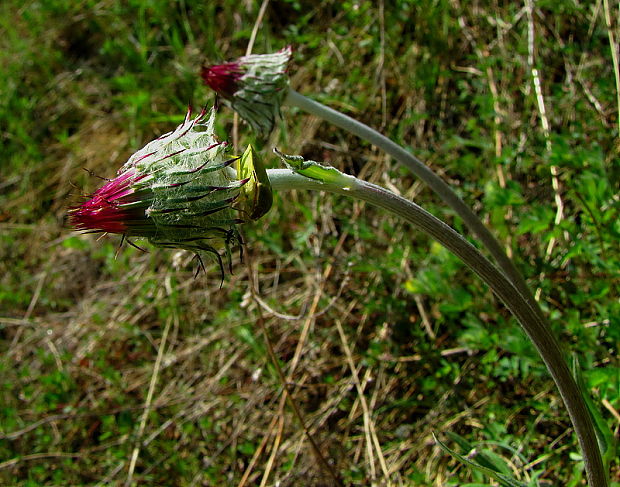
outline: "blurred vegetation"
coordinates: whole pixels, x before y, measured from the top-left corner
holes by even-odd
[[[456,258],[398,221],[366,205],[320,194],[282,193],[270,214],[244,231],[250,254],[221,288],[216,267],[194,280],[196,262],[189,253],[119,247],[120,238],[77,235],[65,224],[67,208],[101,184],[99,177],[110,177],[133,152],[182,121],[187,105],[213,104],[213,96],[197,77],[201,64],[244,55],[260,5],[252,1],[193,2],[186,0],[5,0],[0,5],[0,138],[2,145],[0,197],[0,482],[5,485],[294,485],[329,485],[291,408],[281,403],[282,389],[257,322],[261,315],[311,435],[345,485],[486,485],[484,475],[466,469],[434,445],[433,432],[452,448],[471,444],[528,485],[584,485],[577,444],[559,396],[533,348],[504,308]],[[592,399],[616,436],[620,422],[620,300],[618,106],[609,37],[620,39],[616,2],[612,2],[611,30],[604,23],[604,2],[540,1],[535,3],[435,1],[270,1],[253,49],[258,54],[293,44],[292,87],[380,129],[416,153],[449,181],[505,242],[535,291],[566,351],[578,355]],[[268,164],[277,165],[269,146],[331,164],[402,193],[463,231],[462,224],[410,175],[372,147],[301,112],[284,107],[282,120],[263,152]],[[262,301],[277,313],[259,307],[249,294],[248,261],[255,271]],[[222,107],[217,132],[232,141],[233,115]],[[246,125],[239,124],[240,148],[255,140]],[[356,365],[356,375],[349,368],[338,322]],[[610,475],[619,486],[620,466],[615,461]],[[361,389],[370,415],[365,418]]]

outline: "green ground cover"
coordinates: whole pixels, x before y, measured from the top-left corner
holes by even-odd
[[[538,356],[511,316],[481,282],[447,251],[401,222],[370,206],[319,193],[289,192],[277,194],[270,214],[242,230],[249,249],[222,285],[216,265],[194,279],[197,263],[187,252],[119,247],[120,237],[75,234],[66,223],[67,210],[113,175],[134,151],[182,121],[187,105],[212,105],[214,97],[198,76],[201,66],[244,55],[261,5],[250,0],[213,2],[146,0],[4,0],[0,5],[0,482],[4,485],[331,485],[283,393],[258,321],[262,319],[308,431],[344,485],[488,485],[488,478],[461,465],[437,446],[432,434],[467,456],[473,446],[527,485],[584,485],[579,450],[559,395]],[[611,56],[620,37],[617,2],[503,2],[325,1],[272,1],[268,4],[252,50],[259,54],[294,45],[291,84],[295,89],[378,128],[432,166],[488,224],[509,250],[535,292],[569,358],[574,353],[581,362],[586,388],[614,434],[620,426],[620,235],[618,87]],[[403,194],[464,232],[463,224],[426,188],[374,148],[298,110],[284,107],[282,119],[266,144],[256,140],[245,123],[238,123],[239,149],[256,142],[270,168],[281,166],[270,147],[324,162]],[[217,130],[221,138],[233,141],[235,124],[231,110],[221,107]],[[253,269],[262,305],[251,297],[248,265]],[[620,465],[613,460],[610,477],[619,485]]]

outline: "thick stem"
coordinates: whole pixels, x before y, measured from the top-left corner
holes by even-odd
[[[558,344],[551,332],[541,313],[536,311],[511,281],[472,245],[453,229],[414,203],[398,196],[380,187],[347,175],[346,184],[326,182],[310,179],[287,169],[267,170],[273,190],[298,189],[321,190],[345,195],[363,200],[392,212],[428,234],[457,256],[481,278],[502,301],[517,319],[539,352],[559,390],[569,414],[581,447],[585,464],[589,485],[593,487],[607,487],[608,483],[591,419],[582,395],[563,357]]]
[[[286,102],[291,105],[296,106],[337,126],[365,140],[381,149],[408,168],[437,194],[441,199],[461,217],[466,225],[480,240],[487,249],[503,271],[532,306],[536,312],[542,314],[535,302],[534,297],[521,274],[516,268],[513,262],[506,254],[501,245],[489,230],[455,192],[436,174],[420,160],[400,146],[368,126],[350,117],[310,99],[290,88]]]

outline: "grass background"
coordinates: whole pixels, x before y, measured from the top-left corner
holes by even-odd
[[[147,254],[126,246],[117,253],[120,238],[76,235],[66,224],[67,208],[102,184],[92,173],[109,178],[137,148],[181,122],[187,105],[212,104],[213,96],[197,76],[202,63],[228,60],[245,53],[260,5],[248,0],[209,2],[146,0],[6,0],[0,3],[0,189],[0,482],[5,485],[330,485],[291,409],[282,399],[282,389],[257,322],[261,316],[309,432],[345,485],[483,485],[487,480],[459,465],[434,445],[433,432],[457,449],[446,433],[457,433],[530,485],[584,485],[578,447],[557,391],[533,349],[506,310],[458,260],[418,232],[365,204],[317,193],[288,192],[277,195],[272,212],[243,231],[250,250],[221,288],[217,267],[194,280],[196,261],[188,253],[151,249]],[[270,1],[257,34],[253,52],[263,54],[293,44],[292,87],[379,129],[417,154],[450,182],[506,245],[535,290],[567,354],[577,353],[594,401],[616,435],[620,421],[620,306],[618,90],[611,53],[620,37],[617,2],[539,1],[535,3],[435,1]],[[263,152],[267,166],[278,167],[269,147],[323,161],[401,193],[462,230],[461,222],[409,174],[372,147],[306,114],[287,107]],[[232,140],[233,115],[222,107],[218,124],[220,138]],[[254,272],[263,306],[250,298],[248,262]],[[255,140],[245,124],[239,124],[239,148]],[[618,483],[620,472],[617,460],[610,475]]]

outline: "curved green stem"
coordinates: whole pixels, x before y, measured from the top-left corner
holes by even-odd
[[[499,266],[534,309],[538,313],[542,316],[534,297],[521,274],[517,269],[512,261],[506,254],[501,245],[489,230],[455,192],[436,174],[420,160],[400,146],[368,126],[350,117],[306,97],[290,88],[287,101],[291,105],[296,106],[337,126],[365,140],[381,149],[408,168],[437,194],[441,199],[461,217],[466,225],[488,250]]]
[[[517,319],[539,352],[559,390],[569,414],[582,450],[589,485],[593,487],[606,487],[608,483],[591,419],[582,395],[563,357],[558,344],[543,317],[509,279],[460,234],[416,204],[375,185],[341,173],[333,169],[314,166],[302,166],[305,176],[289,169],[267,170],[273,190],[298,189],[327,191],[360,199],[390,211],[428,234],[457,256],[481,278],[502,301]]]

